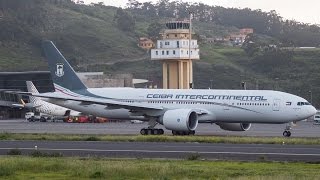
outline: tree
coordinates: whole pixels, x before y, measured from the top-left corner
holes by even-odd
[[[159,36],[160,31],[163,29],[163,24],[161,24],[157,21],[152,23],[151,23],[148,28],[147,30],[148,32],[149,37],[153,39],[157,39]]]
[[[257,35],[253,34],[248,34],[243,44],[242,45],[242,49],[244,49],[244,50],[248,55],[248,56],[252,57],[256,55],[260,50],[260,46],[262,45],[258,42],[258,39]]]
[[[114,17],[114,22],[116,22],[118,27],[122,30],[125,31],[134,31],[135,25],[135,21],[131,15],[127,12],[120,8],[118,8],[116,13]]]

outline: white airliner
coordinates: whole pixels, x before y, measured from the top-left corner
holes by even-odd
[[[44,52],[49,64],[49,67],[57,93],[45,93],[41,94],[35,93],[31,95],[44,98],[49,102],[72,109],[88,114],[104,117],[118,119],[140,119],[149,121],[149,127],[140,130],[140,134],[163,134],[163,129],[154,129],[156,124],[162,124],[167,129],[172,130],[173,135],[181,135],[194,134],[197,127],[198,123],[215,123],[225,130],[236,131],[245,131],[249,129],[252,123],[262,123],[277,124],[294,122],[303,120],[315,114],[316,110],[307,100],[292,94],[277,91],[265,90],[231,90],[185,89],[146,89],[124,88],[87,88],[79,79],[72,68],[59,51],[51,41],[44,41],[43,46]],[[291,132],[287,128],[283,133],[284,136],[290,136]]]
[[[13,104],[13,106],[25,108],[34,109],[38,112],[43,113],[49,115],[61,117],[68,116],[80,116],[81,114],[80,112],[68,109],[64,107],[60,106],[50,103],[47,102],[38,97],[30,96],[29,97],[30,102],[25,104],[23,100],[21,100],[22,104]],[[28,92],[34,93],[38,94],[39,92],[31,81],[26,81]]]

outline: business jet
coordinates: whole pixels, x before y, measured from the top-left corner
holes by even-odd
[[[71,116],[80,116],[81,114],[80,112],[76,111],[60,106],[47,102],[43,100],[40,97],[30,96],[29,97],[30,102],[29,103],[25,103],[21,98],[21,104],[14,104],[11,106],[17,107],[30,109],[34,109],[38,112],[48,115],[60,117]],[[26,81],[28,92],[39,94],[39,92],[31,81]]]
[[[163,129],[155,129],[156,124],[162,124],[166,129],[171,130],[173,135],[185,135],[194,134],[199,123],[216,123],[222,130],[237,131],[245,131],[250,129],[252,123],[280,124],[300,121],[312,116],[316,113],[316,109],[305,99],[288,93],[268,90],[224,90],[202,89],[146,89],[124,88],[87,88],[79,79],[70,65],[56,47],[51,41],[44,41],[42,45],[49,67],[57,93],[32,93],[28,95],[44,98],[47,102],[93,115],[115,119],[137,119],[149,122],[149,127],[141,129],[140,133],[144,135],[153,134],[164,134]],[[286,128],[283,133],[283,136],[288,137],[291,135],[290,128]]]

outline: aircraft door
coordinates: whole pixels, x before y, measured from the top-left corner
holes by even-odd
[[[273,106],[273,111],[279,111],[280,109],[280,104],[281,100],[279,99],[274,99]]]

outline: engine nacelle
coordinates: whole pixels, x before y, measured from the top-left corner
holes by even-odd
[[[219,125],[221,129],[231,131],[246,131],[250,129],[251,125],[251,123],[217,123],[217,125]]]
[[[165,112],[162,118],[162,123],[165,127],[166,128],[170,130],[181,131],[194,131],[196,128],[198,124],[198,116],[196,112],[191,109],[176,109],[174,110],[169,110]]]

